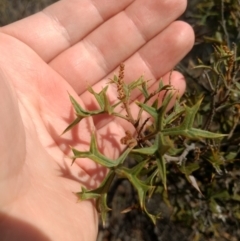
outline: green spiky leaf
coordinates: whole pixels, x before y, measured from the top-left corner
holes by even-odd
[[[117,165],[122,164],[127,157],[131,150],[131,148],[127,148],[118,159],[114,160],[107,158],[105,155],[101,154],[98,148],[95,134],[93,133],[91,137],[90,147],[89,151],[80,151],[74,148],[72,148],[73,154],[74,154],[73,158],[74,160],[78,158],[88,158],[105,167],[111,168],[114,167],[119,166]]]

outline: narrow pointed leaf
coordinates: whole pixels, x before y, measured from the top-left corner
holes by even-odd
[[[158,110],[157,128],[157,130],[162,131],[164,128],[166,124],[165,117],[166,112],[168,107],[169,107],[170,102],[173,96],[173,94],[171,93],[169,94],[167,94],[163,101],[163,102],[161,106]]]
[[[178,101],[177,100],[174,106],[174,111],[173,109],[172,113],[168,114],[168,116],[166,118],[166,125],[169,124],[170,124],[182,115],[183,112],[184,114],[185,109],[183,105],[182,107]]]
[[[145,81],[144,80],[141,86],[142,87],[138,89],[142,92],[142,93],[145,99],[146,99],[150,96],[149,95],[147,87],[147,82]]]
[[[82,117],[82,118],[87,117],[91,115],[88,111],[84,110],[72,96],[70,94],[70,100],[72,104],[74,109],[77,116]]]
[[[194,188],[203,196],[203,195],[199,187],[195,177],[192,175],[188,175],[190,176],[186,176],[188,181],[189,181]]]
[[[165,136],[161,133],[159,133],[158,136],[159,136],[158,151],[160,155],[163,155],[168,152],[168,150],[174,146],[172,141],[171,140],[168,136]]]
[[[135,103],[145,111],[151,115],[154,119],[157,119],[158,115],[158,113],[156,109],[152,107],[147,105],[148,104],[144,104],[140,102],[137,102]]]
[[[122,164],[127,157],[131,150],[131,148],[127,148],[117,160],[113,160],[108,158],[99,152],[96,139],[95,134],[92,134],[90,146],[90,150],[88,151],[80,151],[76,149],[72,148],[73,153],[74,155],[73,159],[80,158],[88,158],[92,160],[101,165],[109,168],[119,166],[117,165]]]
[[[158,149],[159,147],[159,135],[156,135],[156,137],[153,145],[149,147],[138,148],[134,149],[131,150],[131,153],[141,154],[148,155],[154,155]]]
[[[97,210],[101,215],[101,217],[103,226],[104,228],[106,224],[107,214],[108,212],[112,210],[108,207],[107,202],[107,193],[105,193],[101,195],[97,200],[96,204]]]
[[[139,201],[141,209],[143,209],[144,204],[147,191],[150,190],[151,187],[150,187],[146,185],[140,180],[139,180],[137,176],[142,169],[146,163],[147,162],[142,162],[130,169],[123,167],[116,169],[116,173],[121,177],[124,177],[128,179],[132,184],[134,186],[138,193]]]
[[[153,103],[152,106],[153,108],[157,109],[158,108],[158,104],[159,102],[157,98]]]
[[[78,117],[61,133],[63,134],[70,130],[71,129],[80,122],[83,118]]]
[[[147,185],[137,177],[140,172],[141,172],[142,168],[146,165],[146,161],[145,161],[138,164],[134,167],[130,169],[123,167],[116,169],[116,173],[122,177],[124,177],[128,179],[130,181],[137,191],[139,200],[139,203],[141,208],[149,217],[153,222],[154,223],[156,223],[156,216],[153,215],[148,212],[145,205],[147,193],[151,191],[154,187]]]
[[[179,166],[179,170],[184,174],[188,176],[192,174],[192,172],[193,172],[199,169],[200,168],[199,163],[190,163],[190,164]]]
[[[128,89],[131,91],[136,88],[142,85],[145,81],[143,80],[143,76],[140,77],[140,78],[134,81],[129,84],[128,85]]]
[[[174,136],[178,136],[178,135],[187,137],[193,139],[208,138],[213,139],[218,138],[222,138],[228,135],[223,134],[220,134],[207,131],[198,129],[196,128],[190,128],[188,129],[182,126],[181,127],[177,127],[165,129],[163,130],[163,134],[166,135]]]
[[[161,154],[157,156],[157,159],[156,159],[159,172],[160,176],[162,180],[163,185],[165,190],[167,190],[167,177],[166,166],[166,162],[164,158],[164,156],[162,156]]]
[[[106,99],[105,101],[106,92],[108,88],[108,86],[107,86],[98,93],[95,92],[92,88],[93,87],[89,87],[88,90],[91,94],[93,94],[97,101],[101,109],[101,110],[105,109],[105,107]]]
[[[83,187],[82,186],[82,191],[75,194],[77,195],[77,196],[81,201],[89,199],[95,199],[99,197],[100,197],[100,193],[95,192],[95,190],[89,190]]]
[[[181,135],[189,138],[193,138],[197,139],[202,138],[220,138],[226,136],[226,135],[214,133],[212,133],[208,131],[198,129],[193,127],[195,117],[197,113],[201,103],[202,99],[200,99],[194,106],[190,107],[187,107],[186,105],[185,112],[185,117],[182,123],[177,127],[167,128],[163,130],[162,131],[163,134],[172,136]]]
[[[103,96],[104,102],[104,112],[109,113],[107,114],[112,115],[113,113],[114,107],[111,105],[107,96],[105,92]]]
[[[70,99],[74,109],[77,116],[83,119],[83,118],[99,114],[103,112],[103,110],[98,110],[90,111],[83,109],[71,95],[70,94]]]
[[[195,117],[201,104],[202,100],[201,98],[194,106],[190,107],[186,106],[185,109],[186,112],[185,117],[181,125],[181,127],[188,128],[192,128],[194,123]]]
[[[85,200],[99,198],[102,194],[107,193],[110,188],[112,182],[115,176],[115,172],[111,170],[109,172],[102,182],[98,188],[91,190],[89,190],[83,187],[81,192],[76,193],[80,200]]]

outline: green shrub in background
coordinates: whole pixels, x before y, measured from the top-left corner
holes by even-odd
[[[208,141],[206,146],[200,149],[199,161],[201,168],[194,172],[200,188],[205,198],[198,199],[196,196],[188,195],[189,203],[181,206],[180,210],[181,216],[177,215],[172,219],[179,220],[181,223],[185,219],[192,228],[192,233],[191,238],[185,240],[239,240],[240,236],[239,226],[240,212],[240,170],[239,141],[240,137],[239,120],[239,104],[240,100],[239,95],[239,87],[240,75],[239,70],[240,50],[240,2],[236,0],[220,0],[210,1],[202,0],[196,2],[197,10],[191,9],[188,14],[189,19],[193,22],[194,27],[199,34],[192,55],[188,63],[194,70],[182,65],[179,66],[187,78],[189,88],[184,98],[189,102],[194,102],[199,95],[204,97],[198,113],[198,121],[204,130],[209,130],[214,132],[218,131],[228,135],[219,142],[213,141]],[[201,55],[198,49],[205,53]]]

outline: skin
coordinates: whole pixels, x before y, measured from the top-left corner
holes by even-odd
[[[156,80],[163,76],[164,83],[169,83],[169,72],[186,54],[191,48],[194,42],[194,35],[190,25],[180,21],[174,21],[185,11],[187,0],[154,0],[150,1],[138,0],[109,1],[105,0],[63,0],[34,15],[4,27],[0,28],[0,125],[1,129],[0,142],[0,230],[3,240],[59,240],[86,241],[96,240],[98,223],[98,217],[92,201],[78,202],[73,192],[78,192],[83,184],[88,188],[95,188],[107,172],[88,159],[78,160],[71,166],[71,145],[81,150],[88,150],[91,131],[95,131],[98,139],[99,149],[110,158],[115,159],[124,148],[118,141],[124,136],[125,130],[131,128],[128,123],[105,117],[83,120],[81,124],[63,135],[60,134],[74,120],[74,112],[69,99],[68,92],[85,108],[92,109],[96,108],[96,104],[86,89],[90,85],[97,91],[101,90],[117,70],[120,63],[125,62],[125,81],[129,82],[144,74],[145,79],[150,79],[149,85],[153,88],[157,86]],[[172,72],[171,82],[182,95],[186,85],[183,77],[179,72]],[[108,92],[111,101],[116,101],[117,96],[115,87],[111,85]],[[138,92],[133,92],[132,100],[141,98]],[[137,110],[133,102],[131,107],[134,114]]]

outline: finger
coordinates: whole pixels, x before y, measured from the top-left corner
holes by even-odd
[[[41,58],[47,62],[63,51],[83,38],[102,23],[128,6],[134,0],[123,0],[119,1],[115,0],[110,1],[106,0],[99,1],[97,0],[61,0],[38,13],[27,18],[1,28],[1,32],[11,35],[23,42],[33,49]]]
[[[98,80],[102,78],[116,67],[121,62],[127,59],[147,42],[168,26],[168,25],[182,13],[185,7],[185,1],[176,2],[175,0],[167,1],[159,1],[157,0],[149,1],[137,0],[124,11],[115,16],[84,38],[84,40],[65,51],[55,58],[50,64],[54,69],[70,83],[80,95],[84,90],[83,86],[95,84]]]

